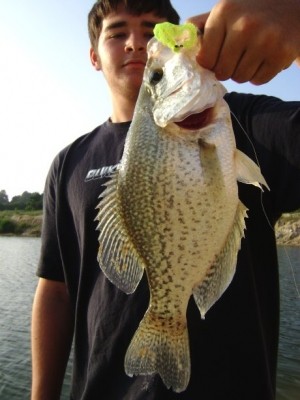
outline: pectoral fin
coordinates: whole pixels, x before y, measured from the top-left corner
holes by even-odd
[[[100,197],[103,197],[98,206],[99,211],[96,218],[99,222],[97,228],[100,232],[98,240],[99,240],[98,261],[101,268],[108,279],[121,290],[128,294],[134,292],[142,277],[144,271],[143,262],[134,247],[126,228],[126,224],[122,216],[122,206],[119,200],[117,188],[118,172],[113,174],[112,178],[106,185],[107,187]]]
[[[237,176],[237,180],[243,183],[250,184],[259,187],[263,191],[262,185],[264,185],[269,191],[270,189],[261,173],[260,169],[247,155],[240,151],[241,150],[236,149],[235,156],[235,161]]]

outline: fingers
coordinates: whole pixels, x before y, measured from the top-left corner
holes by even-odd
[[[210,13],[208,12],[206,13],[195,16],[189,18],[186,22],[188,22],[192,23],[199,28],[199,29],[202,33],[204,32],[204,28],[208,17]]]
[[[217,60],[213,68],[217,78],[220,80],[226,80],[230,78],[239,83],[250,81],[255,84],[262,84],[267,82],[273,78],[276,74],[289,66],[293,60],[293,56],[288,46],[285,48],[283,42],[279,53],[278,47],[282,41],[272,29],[272,26],[260,33],[253,23],[240,27],[237,23],[233,30],[227,31]]]
[[[300,9],[299,5],[292,7],[292,3],[272,3],[272,8],[268,0],[243,0],[243,2],[236,0],[220,0],[210,12],[190,19],[196,25],[203,30],[202,45],[197,58],[200,65],[215,72],[216,76],[219,80],[226,80],[230,78],[240,83],[249,81],[257,85],[265,83],[272,79],[276,74],[286,68],[298,57],[297,62],[300,67],[299,47],[300,48],[299,26],[299,22],[295,25],[295,20],[300,21]]]
[[[215,21],[214,14],[207,13],[189,19],[189,21],[195,24],[203,34],[201,48],[197,58],[199,64],[208,69],[213,70],[216,65],[217,61],[219,57],[219,53],[222,47],[226,32],[224,24],[221,22],[216,24]]]

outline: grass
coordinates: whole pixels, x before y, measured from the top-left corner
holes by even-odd
[[[41,228],[42,214],[41,210],[30,211],[12,210],[4,210],[0,212],[0,234],[5,235],[17,235],[36,236],[40,236]]]

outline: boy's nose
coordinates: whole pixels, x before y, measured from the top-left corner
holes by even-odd
[[[141,51],[145,50],[146,46],[146,44],[144,38],[136,37],[135,35],[131,35],[126,42],[125,47],[125,51],[128,52],[137,51]]]

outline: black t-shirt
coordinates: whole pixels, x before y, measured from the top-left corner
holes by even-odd
[[[275,399],[275,386],[279,320],[279,297],[276,246],[273,226],[280,213],[300,208],[300,102],[285,103],[275,98],[232,93],[225,96],[234,115],[233,124],[238,148],[255,161],[257,156],[263,174],[271,189],[262,193],[251,185],[239,184],[239,197],[249,210],[245,235],[238,257],[237,270],[232,282],[221,298],[208,312],[205,321],[201,320],[199,312],[192,298],[189,303],[187,314],[191,356],[191,377],[187,390],[179,394],[165,388],[158,375],[129,377],[124,373],[124,357],[131,339],[148,306],[149,292],[145,275],[134,294],[127,295],[120,291],[105,278],[97,263],[98,235],[95,221],[98,198],[107,179],[102,168],[116,165],[122,157],[123,147],[129,123],[113,124],[108,121],[89,134],[81,137],[61,152],[54,160],[47,179],[44,196],[44,220],[42,236],[42,249],[38,271],[38,277],[66,282],[72,301],[75,318],[74,368],[71,399],[145,400],[192,399],[217,400],[266,400]]]

